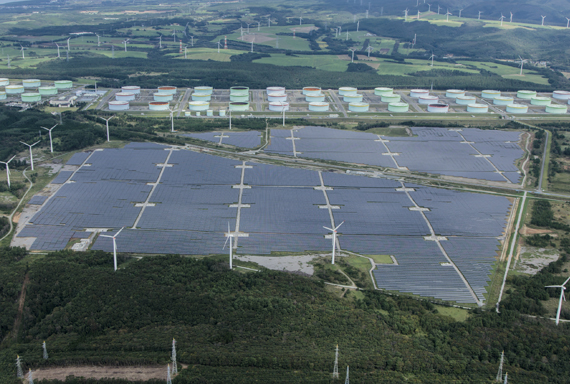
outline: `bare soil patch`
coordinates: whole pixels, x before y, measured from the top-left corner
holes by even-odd
[[[357,55],[358,60],[369,61],[378,61],[378,58],[374,57],[369,57],[366,55]]]
[[[529,228],[528,226],[524,225],[520,231],[520,234],[527,236],[525,235],[544,234],[549,234],[554,232],[552,230],[544,229],[539,229]]]
[[[36,380],[48,379],[49,380],[65,380],[66,377],[71,376],[97,379],[110,378],[124,379],[132,381],[139,380],[162,379],[166,380],[166,366],[122,366],[118,367],[100,366],[70,366],[66,367],[59,367],[39,368],[35,370],[33,375]]]
[[[262,34],[254,34],[256,35],[250,34],[251,35],[244,34],[244,36],[237,39],[247,42],[252,43],[250,42],[254,41],[254,43],[262,43],[271,41],[275,40],[275,38]]]
[[[351,56],[347,55],[337,55],[337,58],[341,60],[350,61],[351,61]]]
[[[366,62],[368,63],[363,63],[371,67],[376,70],[380,67],[380,63],[374,63]]]
[[[297,33],[298,32],[303,33],[308,33],[312,31],[312,30],[316,30],[319,28],[312,26],[314,27],[308,26],[310,27],[302,27],[290,28],[291,30],[295,29]]]
[[[13,222],[17,224],[18,223],[20,218],[21,212],[19,212],[14,215],[12,221],[13,219]]]

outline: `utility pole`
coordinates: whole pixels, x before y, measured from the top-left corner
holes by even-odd
[[[338,367],[338,355],[339,351],[338,344],[336,345],[335,356],[335,360],[334,364],[333,373],[332,375],[333,379],[337,379],[339,378]]]

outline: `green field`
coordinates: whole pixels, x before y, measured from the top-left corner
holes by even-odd
[[[257,63],[278,65],[283,66],[307,66],[322,70],[343,72],[346,71],[349,61],[339,59],[336,55],[300,56],[288,56],[284,54],[273,54],[268,58],[264,58],[253,61]]]

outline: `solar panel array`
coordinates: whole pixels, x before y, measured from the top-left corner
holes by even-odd
[[[430,209],[425,214],[436,234],[449,237],[441,243],[481,301],[492,267],[511,203],[504,197],[453,191],[415,185],[405,185],[414,189],[407,194],[396,190],[403,185],[396,180],[323,172],[322,177],[327,196],[320,188],[321,179],[316,171],[264,164],[243,162],[184,150],[171,150],[159,144],[133,143],[122,149],[110,149],[94,152],[88,162],[77,170],[70,183],[64,184],[30,221],[18,237],[36,237],[31,249],[53,250],[63,249],[71,238],[88,238],[87,228],[107,228],[113,233],[123,226],[127,228],[116,238],[119,252],[201,254],[221,253],[229,221],[232,232],[236,228],[239,210],[239,230],[247,236],[237,238],[237,253],[264,254],[279,252],[330,251],[331,243],[323,226],[331,226],[331,211],[336,225],[345,220],[339,231],[339,242],[343,249],[363,254],[395,256],[399,265],[379,265],[374,272],[378,287],[464,303],[475,302],[470,291],[435,242],[424,240],[432,233],[421,212],[409,209],[415,204]],[[112,251],[112,240],[99,236],[91,248]],[[455,133],[430,129],[429,134],[447,138]],[[308,130],[306,137],[318,134],[318,130]],[[240,208],[240,187],[243,172],[243,186]],[[150,204],[143,209],[140,205],[147,200]],[[332,207],[329,212],[327,197]]]
[[[391,153],[399,153],[394,158],[398,166],[414,171],[443,174],[444,175],[499,181],[505,181],[504,177],[497,173],[490,161],[513,183],[519,182],[521,177],[515,164],[516,160],[522,157],[524,153],[518,144],[520,133],[470,128],[463,129],[459,132],[445,128],[412,128],[413,137],[382,137],[388,141],[384,144],[378,141],[378,136],[371,133],[346,131],[322,127],[307,127],[300,129],[271,131],[271,142],[266,152],[294,156],[292,134],[295,138],[295,152],[298,157],[312,158],[396,168],[393,158],[382,153],[388,153],[386,145]],[[476,156],[480,154],[492,156],[488,159]],[[474,143],[464,143],[465,139]]]
[[[67,161],[66,165],[81,165],[88,158],[91,153],[89,152],[79,152],[75,154]]]
[[[222,132],[212,132],[200,133],[184,134],[184,136],[211,142],[220,143],[220,138],[222,144],[225,144],[243,148],[255,148],[261,144],[261,134],[256,131],[246,131],[244,132],[223,132],[223,136],[221,138]]]
[[[48,196],[36,195],[32,197],[28,203],[28,204],[35,205],[41,205],[47,200]]]
[[[64,184],[69,178],[74,173],[71,171],[60,171],[60,173],[56,176],[52,182],[52,184]]]

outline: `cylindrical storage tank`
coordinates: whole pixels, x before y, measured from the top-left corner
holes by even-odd
[[[409,106],[407,103],[403,103],[397,102],[399,103],[390,103],[388,106],[388,110],[391,112],[408,112],[409,108]]]
[[[329,109],[329,103],[323,102],[310,102],[309,105],[309,111],[316,112],[327,112]]]
[[[6,92],[0,91],[0,100],[3,100],[7,98]]]
[[[569,100],[570,98],[570,92],[566,91],[554,91],[553,94],[553,98],[563,100]],[[1,78],[0,81],[2,80]]]
[[[421,104],[428,104],[426,105],[433,104],[438,104],[439,99],[438,96],[433,95],[429,95],[427,96],[423,96],[418,99],[418,103]]]
[[[548,113],[559,114],[563,114],[567,113],[567,106],[565,105],[551,104],[553,105],[547,105],[545,111]]]
[[[414,98],[418,98],[420,97],[429,95],[429,90],[421,89],[412,89],[410,92],[410,97]]]
[[[60,81],[56,81],[54,82],[54,86],[59,89],[68,89],[73,87],[73,82],[69,80],[62,80]]]
[[[465,96],[465,91],[463,90],[452,89],[448,89],[446,92],[446,97],[451,98],[456,98],[460,96]]]
[[[213,110],[208,109],[206,112],[207,114],[207,116],[213,116]]]
[[[491,99],[495,99],[497,97],[501,96],[501,92],[497,90],[483,90],[481,93],[481,98]]]
[[[213,92],[213,87],[207,86],[199,86],[194,88],[194,94],[207,94],[211,95]]]
[[[532,98],[531,99],[531,104],[534,105],[544,106],[552,104],[551,103],[551,99],[548,97],[534,97]]]
[[[504,105],[502,106],[514,104],[514,97],[500,96],[493,99],[493,104],[498,105]]]
[[[283,101],[284,103],[287,99],[287,95],[284,93],[272,93],[268,94],[268,101],[271,102],[278,102]]]
[[[189,105],[189,110],[192,111],[207,111],[209,108],[210,104],[209,102],[201,101],[192,101],[188,103]]]
[[[467,107],[467,111],[473,113],[484,113],[488,112],[488,106],[484,104],[479,104],[475,103],[473,104],[469,104]]]
[[[237,86],[235,87],[231,87],[230,90],[230,96],[249,96],[249,88],[247,87],[241,86]]]
[[[381,96],[381,101],[387,103],[395,103],[400,102],[401,98],[401,96],[397,94],[386,94]]]
[[[38,79],[27,79],[22,81],[22,85],[26,88],[36,88],[41,86],[41,81]]]
[[[9,79],[7,78],[0,78],[0,86],[6,86],[10,84]]]
[[[515,114],[520,113],[527,113],[528,111],[528,106],[526,105],[518,104],[514,104],[514,103],[510,105],[507,105],[506,110],[507,113],[511,113]]]
[[[357,94],[357,88],[351,87],[340,87],[338,92],[340,96],[349,95],[353,95]]]
[[[321,93],[321,88],[319,87],[304,87],[302,91],[302,94],[305,95],[313,95],[311,96],[320,95]]]
[[[519,90],[517,93],[517,98],[526,99],[531,99],[532,97],[536,97],[537,93],[536,91],[524,90]]]
[[[5,92],[8,94],[19,94],[24,92],[24,86],[22,85],[9,85],[5,87]]]
[[[230,101],[233,102],[248,102],[249,100],[249,94],[244,94],[246,95],[230,95]]]
[[[170,86],[161,86],[163,87],[158,87],[158,93],[163,94],[168,94],[172,95],[176,94],[177,88],[178,87]]]
[[[131,93],[136,94],[134,95],[140,94],[140,90],[142,89],[138,86],[124,86],[121,88],[122,92]]]
[[[268,87],[266,88],[266,92],[268,95],[273,93],[277,93],[277,94],[286,92],[286,88],[285,87],[273,86],[272,87]]]
[[[201,116],[201,112],[197,111],[196,113],[196,117],[197,117]]]
[[[343,97],[343,101],[346,102],[351,103],[358,102],[362,102],[363,98],[363,95],[359,94],[352,94],[350,95],[344,95]]]
[[[369,104],[368,103],[356,102],[352,102],[354,103],[349,103],[349,111],[356,112],[368,112],[369,108]]]
[[[232,111],[248,111],[249,109],[249,103],[247,102],[230,102],[229,105],[229,110]]]
[[[161,102],[165,102],[172,101],[173,99],[173,94],[163,93],[154,93],[153,95],[154,101]]]
[[[115,97],[117,101],[130,101],[135,100],[135,95],[134,93],[120,92],[115,94]]]
[[[269,110],[275,112],[279,112],[288,111],[289,109],[289,103],[285,102],[270,102],[269,105]]]
[[[427,108],[428,113],[429,112],[438,113],[447,113],[449,110],[449,105],[445,104],[429,104]]]
[[[190,117],[191,116],[191,112],[187,111],[184,112],[185,117]]]
[[[316,95],[306,95],[305,97],[307,102],[311,103],[312,102],[324,102],[325,100],[325,95],[323,94],[320,94]]]
[[[37,102],[41,101],[41,95],[38,93],[23,93],[22,92],[21,97],[22,102]]]
[[[226,116],[226,111],[224,110],[219,110],[219,116],[224,117]]]
[[[393,94],[393,88],[379,87],[378,87],[374,89],[374,94],[377,95],[381,96],[385,95],[389,95]]]
[[[54,86],[43,86],[45,87],[40,87],[39,86],[38,91],[42,96],[45,95],[56,95],[58,92],[57,88]]]
[[[151,102],[149,102],[149,110],[156,111],[162,111],[169,110],[169,102],[153,101]]]
[[[108,109],[113,111],[117,111],[128,110],[129,108],[129,102],[127,101],[110,101],[108,104]]]
[[[192,101],[203,101],[210,102],[211,100],[211,94],[201,93],[193,93],[191,97],[192,97]]]
[[[476,97],[474,96],[460,96],[456,98],[455,101],[458,105],[467,105],[476,103]]]

